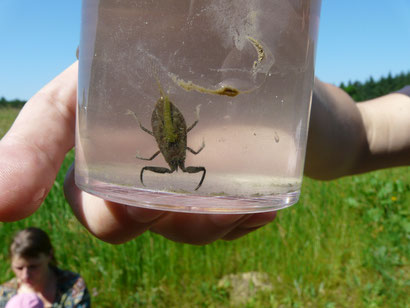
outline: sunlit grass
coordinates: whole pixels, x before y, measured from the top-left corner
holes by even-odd
[[[10,127],[12,123],[17,116],[20,110],[19,108],[5,107],[1,107],[0,110],[0,139],[5,134]]]

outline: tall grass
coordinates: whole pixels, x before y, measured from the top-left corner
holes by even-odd
[[[7,107],[0,107],[0,137],[4,137],[3,136],[7,131],[18,114],[20,110],[19,108]]]
[[[410,191],[410,168],[399,168],[350,177],[330,182],[320,182],[305,178],[300,202],[293,207],[280,211],[275,222],[243,238],[231,242],[219,241],[203,247],[175,243],[148,232],[128,243],[115,246],[104,243],[91,236],[75,219],[63,197],[62,188],[64,173],[73,160],[73,154],[69,153],[50,193],[38,212],[26,219],[16,223],[0,223],[0,279],[4,281],[12,277],[7,256],[7,247],[13,233],[23,227],[36,226],[43,228],[50,234],[60,267],[81,273],[89,287],[95,307],[230,307],[229,294],[226,288],[218,287],[218,281],[227,274],[254,271],[267,272],[274,289],[268,292],[261,292],[249,297],[244,307],[406,307],[410,284],[409,245],[410,230],[409,213]]]

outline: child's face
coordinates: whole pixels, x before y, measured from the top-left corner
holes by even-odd
[[[11,264],[12,265],[12,269],[16,276],[20,284],[26,285],[27,287],[35,289],[41,285],[47,278],[49,264],[51,260],[51,256],[42,253],[37,257],[31,258],[27,258],[19,256],[13,256]]]

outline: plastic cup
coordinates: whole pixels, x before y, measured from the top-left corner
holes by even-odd
[[[201,213],[250,213],[276,210],[290,206],[298,201],[302,182],[314,73],[314,64],[321,0],[196,0],[184,1],[160,0],[152,1],[138,0],[83,0],[82,27],[79,57],[79,75],[76,138],[76,184],[83,190],[108,200],[134,206],[173,211]]]

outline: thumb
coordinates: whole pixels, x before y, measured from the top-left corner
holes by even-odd
[[[35,212],[42,203],[52,186],[66,153],[74,146],[75,115],[78,65],[76,62],[47,85],[27,102],[10,129],[0,142],[0,221],[13,221],[25,218]]]

